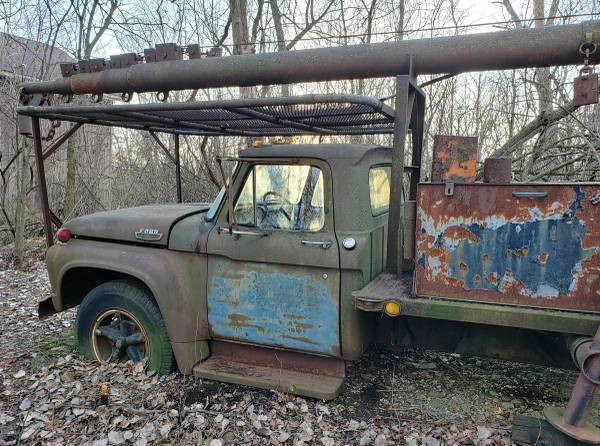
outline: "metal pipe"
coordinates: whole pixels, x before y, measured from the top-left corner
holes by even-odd
[[[584,356],[575,352],[575,356],[581,369],[581,373],[575,386],[571,397],[563,416],[564,422],[569,425],[578,426],[585,422],[594,399],[594,396],[597,390],[597,383],[600,378],[600,357],[597,350],[600,345],[600,327],[594,338],[588,343],[580,344],[579,350],[585,350]],[[594,353],[594,346],[596,350]]]
[[[180,151],[180,144],[179,135],[175,134],[174,137],[175,166],[176,170],[176,179],[177,201],[178,203],[182,203],[182,198],[181,175]]]
[[[594,444],[600,444],[600,430],[588,422],[588,416],[593,404],[600,380],[600,326],[592,340],[575,339],[569,347],[571,353],[581,370],[578,380],[573,388],[571,396],[567,406],[564,410],[550,407],[544,408],[544,414],[547,420],[556,428],[570,437],[582,442]]]
[[[580,63],[583,58],[579,51],[587,36],[591,36],[591,44],[600,45],[600,21],[590,21],[576,24],[444,37],[293,51],[137,64],[130,67],[76,75],[52,81],[23,83],[22,87],[25,94],[44,93],[68,94],[140,92],[274,84],[382,77],[410,73],[411,58],[415,75],[509,69],[533,67],[570,65]],[[590,63],[598,63],[600,52],[596,51],[591,57]]]
[[[53,237],[51,211],[50,210],[47,189],[41,138],[40,122],[38,117],[32,117],[32,129],[34,144],[34,149],[36,162],[37,176],[43,219],[44,229],[47,244],[47,248],[53,245]]]

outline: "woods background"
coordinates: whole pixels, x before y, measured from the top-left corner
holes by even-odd
[[[17,135],[15,108],[18,103],[18,83],[26,80],[59,78],[58,63],[127,52],[139,52],[158,43],[200,44],[204,51],[220,46],[226,55],[281,51],[471,33],[520,27],[539,27],[598,19],[596,0],[282,0],[42,0],[14,0],[0,3],[0,136],[0,244],[13,244],[15,263],[20,264],[26,239],[41,234],[31,140]],[[572,103],[572,79],[577,73],[576,66],[462,74],[426,86],[426,151],[423,176],[428,176],[432,138],[435,133],[478,137],[480,162],[492,154],[512,157],[515,181],[598,181],[600,176],[599,110],[597,106],[574,107]],[[151,203],[175,201],[175,169],[151,136],[144,132],[84,126],[47,162],[47,172],[51,206],[62,220],[97,211]],[[242,137],[181,138],[183,197],[186,202],[204,202],[212,200],[220,186],[214,156],[236,153],[246,142]],[[393,82],[390,78],[276,86],[173,92],[169,101],[322,93],[351,93],[383,98],[393,96]],[[388,136],[320,138],[322,142],[344,141],[390,143]],[[135,96],[137,102],[155,102],[154,95],[146,94]],[[120,97],[105,96],[104,101],[117,102]],[[68,127],[65,123],[57,129],[56,137]],[[172,140],[164,136],[163,142],[172,149]],[[77,100],[91,104],[89,96]],[[419,82],[431,80],[428,76],[421,76]]]

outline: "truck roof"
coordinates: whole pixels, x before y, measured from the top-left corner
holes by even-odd
[[[258,148],[248,148],[240,152],[239,157],[244,158],[314,158],[326,160],[331,159],[345,159],[358,161],[371,151],[387,151],[391,152],[390,148],[378,145],[366,144],[277,144]]]

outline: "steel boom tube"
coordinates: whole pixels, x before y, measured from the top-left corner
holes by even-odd
[[[578,49],[586,41],[600,47],[600,21],[589,21],[583,23],[534,29],[530,28],[456,36],[294,51],[136,64],[128,68],[104,70],[100,72],[80,74],[52,81],[23,83],[22,87],[25,94],[45,93],[68,94],[141,92],[223,87],[263,85],[365,78],[385,77],[409,73],[411,57],[415,74],[435,74],[581,64],[583,56]],[[591,55],[591,63],[598,62],[600,50]]]

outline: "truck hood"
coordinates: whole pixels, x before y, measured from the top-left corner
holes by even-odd
[[[76,218],[67,222],[63,226],[71,231],[74,237],[102,239],[140,243],[148,243],[160,246],[167,246],[170,230],[175,223],[186,217],[207,211],[210,206],[205,204],[178,204],[176,205],[151,205],[96,213]]]

